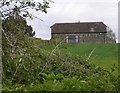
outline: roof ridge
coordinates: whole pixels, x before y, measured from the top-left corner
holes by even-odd
[[[104,23],[102,21],[98,21],[96,22],[69,22],[57,23],[54,24],[70,24],[83,23]]]

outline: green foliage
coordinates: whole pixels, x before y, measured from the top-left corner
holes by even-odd
[[[29,36],[33,37],[35,34],[35,33],[32,28],[31,26],[27,25],[27,24],[26,20],[22,17],[21,18],[21,15],[19,19],[15,19],[14,17],[10,16],[9,17],[2,21],[2,27],[5,32],[7,32],[14,31],[15,34],[19,33],[18,32],[17,33],[15,29],[17,28],[20,32],[20,30],[24,32],[23,33]],[[12,27],[12,28],[11,29],[11,27]],[[14,32],[12,32],[12,33],[13,33]]]
[[[3,60],[3,70],[4,68],[3,75],[3,90],[6,91],[19,91],[69,91],[97,91],[117,91],[119,86],[117,82],[118,81],[116,76],[114,76],[108,71],[98,66],[96,66],[85,60],[79,56],[74,56],[70,54],[66,53],[63,53],[63,52],[59,50],[50,52],[45,50],[44,47],[45,47],[47,43],[46,42],[45,46],[41,45],[38,45],[39,42],[43,43],[43,41],[39,40],[35,40],[26,36],[20,31],[22,33],[16,34],[18,33],[14,34],[14,35],[18,41],[17,40],[16,46],[11,47],[8,43],[8,42],[3,33],[3,53],[4,51]],[[10,42],[14,42],[9,37]],[[13,51],[12,55],[11,51]]]
[[[116,42],[116,38],[115,33],[109,28],[111,27],[107,27],[107,35],[106,36],[112,40]]]
[[[37,80],[35,80],[35,81],[28,85],[22,84],[14,84],[14,85],[9,81],[8,81],[6,86],[6,84],[4,85],[3,83],[4,88],[3,86],[3,91],[11,91],[9,90],[14,91],[115,91],[116,86],[112,84],[114,83],[109,81],[111,80],[107,80],[111,78],[112,77],[108,75],[108,77],[99,75],[100,74],[96,74],[95,76],[88,77],[90,78],[87,80],[82,80],[78,77],[71,77],[65,78],[63,75],[61,80],[57,79],[58,77],[61,78],[61,74],[60,77],[59,75],[56,75],[52,73],[53,74],[43,74],[45,75],[44,82],[42,83]],[[118,78],[114,78],[114,80],[116,79]],[[117,89],[116,91],[118,91]]]
[[[35,35],[35,30],[33,33],[33,30],[31,26],[26,25],[25,28],[26,28],[25,33],[26,34],[29,36],[33,36],[32,37]]]
[[[4,70],[7,77],[4,78],[3,85],[3,90],[10,90],[14,91],[18,90],[23,91],[68,91],[99,91],[113,91],[117,90],[117,85],[118,87],[117,81],[117,77],[114,76],[109,72],[100,67],[94,65],[78,56],[73,56],[70,54],[62,54],[62,52],[60,51],[53,52],[52,54],[45,50],[39,46],[37,46],[36,42],[38,42],[38,41],[33,42],[34,40],[30,38],[24,38],[24,41],[28,43],[26,44],[29,46],[23,45],[25,50],[26,47],[27,49],[27,51],[23,51],[21,52],[25,54],[24,55],[21,62],[17,62],[17,60],[15,59],[8,62],[9,61],[6,61],[6,65],[2,64],[7,67]],[[39,42],[43,42],[44,41],[39,40]],[[31,44],[32,42],[32,46],[30,46]],[[18,54],[17,54],[18,56],[20,55]]]
[[[25,17],[33,18],[33,14],[32,16],[29,11],[28,10],[28,9],[32,9],[37,11],[41,11],[45,13],[47,13],[47,8],[49,8],[49,2],[52,2],[50,0],[46,1],[48,0],[43,0],[43,2],[39,3],[41,2],[36,2],[33,0],[25,1],[21,2],[21,0],[11,0],[9,3],[7,0],[3,0],[1,4],[0,3],[0,7],[2,18],[5,18],[11,15],[11,16],[16,17],[21,14]],[[4,8],[7,6],[8,7],[10,8],[9,9],[7,8],[8,9]],[[9,7],[10,5],[11,6],[12,4],[12,7]]]
[[[73,56],[81,56],[82,58],[86,60],[92,50],[95,48],[95,50],[90,57],[89,61],[92,63],[94,63],[96,65],[103,67],[108,70],[111,70],[112,65],[113,66],[117,68],[118,66],[118,44],[62,44],[55,50],[58,50],[62,52],[63,54],[65,53],[69,53]],[[52,45],[50,46],[44,46],[43,48],[48,51],[51,52],[54,48],[56,46]],[[116,74],[119,72],[115,70],[117,72],[113,73]]]
[[[1,33],[3,34],[2,43],[3,50],[2,54],[3,72],[3,91],[69,91],[109,91],[118,91],[119,86],[117,82],[118,82],[118,77],[113,75],[108,71],[103,68],[90,63],[90,62],[86,60],[79,56],[74,56],[71,54],[66,52],[66,53],[62,51],[61,50],[56,49],[56,47],[51,51],[46,50],[44,47],[51,45],[51,41],[44,42],[44,41],[37,39],[31,38],[24,34],[23,32],[25,23],[22,21],[15,20],[15,22],[12,20],[7,19],[9,20],[6,23],[5,30]],[[113,68],[112,72],[115,69]]]

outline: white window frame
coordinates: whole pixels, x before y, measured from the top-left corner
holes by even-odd
[[[78,35],[76,35],[76,43],[78,43]]]
[[[76,39],[75,43],[78,43],[78,38],[79,38],[78,34],[66,34],[66,42],[69,43],[68,36],[70,35],[74,35]]]
[[[68,44],[68,36],[66,36],[66,41]]]

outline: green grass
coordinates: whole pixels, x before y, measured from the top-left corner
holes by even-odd
[[[59,50],[63,51],[63,53],[69,53],[73,55],[73,56],[77,55],[80,56],[86,60],[93,49],[95,49],[93,53],[91,55],[89,59],[90,62],[95,64],[96,65],[100,66],[108,70],[111,70],[111,67],[114,67],[112,66],[117,67],[118,65],[118,44],[63,44],[65,45],[61,45],[58,47],[58,51]],[[45,49],[49,51],[51,51],[56,47],[54,46],[46,46]],[[118,74],[118,73],[117,69],[114,73],[114,74]]]

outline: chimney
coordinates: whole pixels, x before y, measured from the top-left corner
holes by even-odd
[[[80,20],[77,22],[80,23]]]

